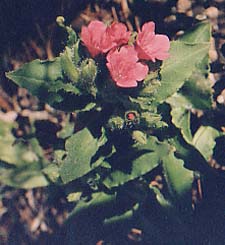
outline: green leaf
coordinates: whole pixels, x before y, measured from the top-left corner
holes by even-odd
[[[171,111],[172,121],[175,126],[180,129],[183,136],[185,140],[189,143],[192,141],[192,136],[190,128],[190,117],[191,113],[190,110],[192,107],[191,103],[183,96],[181,94],[177,93],[167,99],[167,101],[170,105],[171,107]]]
[[[169,140],[169,143],[175,147],[175,153],[174,153],[176,157],[183,160],[186,168],[203,173],[207,173],[211,174],[211,167],[210,167],[205,159],[199,151],[199,150],[192,145],[187,143],[181,136],[182,135],[178,135],[172,139]]]
[[[209,22],[208,21],[206,22],[201,22],[196,25],[191,29],[184,34],[179,40],[186,42],[193,43],[207,42],[210,40],[211,36],[211,26]]]
[[[13,80],[16,84],[29,90],[29,92],[36,96],[41,100],[47,103],[52,104],[63,102],[64,98],[58,91],[63,91],[68,93],[64,96],[72,94],[79,95],[80,91],[73,83],[64,83],[64,73],[72,80],[77,80],[76,76],[73,71],[76,67],[72,63],[72,61],[68,57],[66,52],[59,57],[55,58],[54,60],[48,61],[35,60],[29,63],[24,64],[20,69],[6,73],[6,75],[9,79]]]
[[[27,141],[19,140],[14,137],[11,130],[15,127],[15,123],[7,123],[0,120],[0,182],[5,184],[11,186],[19,188],[32,188],[36,187],[45,186],[49,184],[47,180],[41,170],[43,166],[47,165],[47,160],[44,158],[42,150],[38,142],[35,138],[32,138]]]
[[[103,222],[103,224],[107,226],[108,225],[119,223],[132,219],[134,217],[134,213],[138,210],[139,206],[138,202],[137,204],[135,204],[133,208],[129,210],[128,210],[122,214],[120,215],[116,215],[112,217],[108,218],[106,218]]]
[[[193,108],[205,110],[206,109],[210,109],[212,105],[212,91],[211,84],[208,78],[209,68],[209,63],[208,52],[205,52],[205,57],[203,56],[202,60],[196,66],[195,70],[189,78],[185,81],[184,85],[179,92],[185,97],[187,102],[187,106],[191,106]],[[210,43],[211,31],[210,25],[207,21],[196,25],[195,29],[188,32],[182,37],[180,39],[181,41],[190,43],[194,44],[199,43]]]
[[[161,85],[155,94],[155,100],[153,103],[155,104],[164,102],[165,99],[172,95],[181,88],[187,79],[189,79],[193,72],[197,69],[198,64],[204,59],[208,52],[209,48],[209,42],[192,44],[179,41],[171,42],[170,58],[164,61],[162,66],[161,73]]]
[[[70,193],[67,197],[68,202],[76,202],[80,201],[81,195],[82,197],[82,192],[72,192],[74,193]]]
[[[98,150],[100,146],[102,146],[105,142],[104,140],[96,138],[94,138],[90,131],[86,128],[84,128],[84,129],[78,132],[69,138],[66,142],[65,146],[67,153],[67,155],[60,167],[60,175],[64,183],[67,183],[83,176],[92,170],[92,159]]]
[[[70,116],[68,115],[66,119],[65,121],[64,119],[64,124],[61,130],[57,132],[57,137],[64,139],[68,138],[69,137],[73,134],[74,130],[74,122],[70,122]]]
[[[194,178],[194,176],[193,171],[191,171],[184,167],[184,162],[181,160],[177,159],[174,155],[175,154],[170,154],[170,155],[164,158],[163,159],[163,165],[164,175],[166,179],[169,189],[170,193],[174,199],[175,201],[186,196],[187,193],[189,193],[189,201],[191,201],[191,197],[190,193],[192,186]]]
[[[171,203],[166,199],[157,187],[153,186],[150,185],[149,187],[154,193],[156,197],[156,199],[160,205],[164,208],[169,211],[171,211],[171,210],[173,207]]]
[[[15,167],[9,168],[5,166],[3,166],[0,162],[0,182],[6,185],[18,188],[30,189],[31,188],[41,187],[49,185],[48,181],[42,172],[40,168],[39,164],[22,165]]]
[[[88,103],[83,109],[79,110],[81,112],[85,112],[93,110],[94,108],[99,109],[100,109],[100,107],[96,108],[97,104],[96,106],[96,103],[92,102]]]
[[[27,89],[34,95],[38,96],[40,99],[50,103],[55,101],[59,99],[58,96],[50,93],[48,91],[55,82],[63,79],[62,69],[61,65],[61,61],[59,57],[51,61],[47,61],[35,60],[29,63],[24,64],[22,67],[17,70],[6,73],[7,77],[12,80],[18,85]]]
[[[120,166],[111,173],[107,176],[103,182],[108,188],[116,187],[141,176],[149,172],[160,164],[163,157],[168,155],[170,151],[169,147],[167,144],[160,142],[154,137],[149,137],[145,145],[141,144],[133,147],[127,150],[124,154],[120,153],[116,153],[108,162],[112,162],[114,166]]]
[[[207,161],[208,161],[211,156],[213,155],[213,151],[214,147],[216,144],[215,139],[220,136],[220,135],[219,131],[209,126],[201,126],[197,131],[194,136],[192,143],[201,153]]]
[[[207,110],[212,108],[212,102],[213,104],[212,95],[212,90],[211,83],[208,78],[205,77],[209,75],[207,74],[206,74],[199,69],[198,71],[193,74],[192,75],[185,83],[180,92],[188,101],[192,106],[194,108],[203,110]]]
[[[49,164],[47,167],[42,170],[42,171],[52,183],[53,181],[54,183],[59,181],[59,176],[60,178],[59,171],[59,167],[57,165],[53,163],[54,164]]]
[[[10,164],[18,165],[31,164],[34,162],[38,162],[43,156],[40,154],[43,154],[40,149],[40,147],[36,139],[30,139],[28,143],[22,140],[18,140],[14,137],[12,133],[12,129],[15,127],[15,123],[8,123],[1,121],[0,122],[0,160]]]
[[[78,95],[80,94],[80,90],[71,83],[70,82],[66,83],[62,82],[64,81],[59,80],[57,81],[55,81],[54,84],[50,84],[52,85],[48,88],[48,92],[52,92],[50,93],[56,94],[62,90],[63,91],[67,92],[67,94],[68,96],[68,93]],[[52,103],[55,102],[61,102],[63,99],[64,98],[60,95],[59,95],[61,99],[61,101],[59,99],[59,101],[49,100],[50,102],[52,101]]]
[[[82,200],[78,202],[78,203],[70,214],[71,217],[74,217],[74,215],[77,215],[81,213],[82,212],[86,211],[87,209],[94,208],[98,206],[102,206],[107,205],[107,204],[112,202],[115,201],[116,196],[115,194],[111,195],[107,194],[103,192],[92,193],[92,197],[90,201],[86,201]]]

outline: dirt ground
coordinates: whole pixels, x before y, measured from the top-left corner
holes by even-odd
[[[35,119],[40,143],[44,150],[47,158],[51,159],[52,147],[61,123],[65,120],[66,116],[63,112],[57,111],[39,101],[25,90],[18,87],[5,78],[4,72],[18,68],[24,63],[37,58],[44,59],[55,57],[63,48],[62,33],[55,23],[56,16],[63,15],[67,23],[71,23],[74,29],[79,32],[82,25],[86,25],[90,20],[99,19],[106,22],[119,21],[126,23],[129,29],[136,30],[142,23],[152,20],[156,22],[157,32],[167,34],[171,40],[176,38],[199,21],[207,19],[211,22],[213,36],[209,55],[211,64],[210,78],[214,91],[215,124],[221,126],[225,125],[224,113],[225,109],[225,0],[94,0],[58,0],[54,1],[46,0],[31,1],[27,0],[0,0],[0,30],[1,34],[0,43],[0,118],[7,121],[16,120],[19,126],[15,133],[20,138],[29,131],[29,120]],[[67,244],[67,228],[63,224],[71,208],[66,199],[64,192],[59,188],[53,187],[28,190],[17,190],[0,184],[0,245],[57,244]],[[218,170],[218,178],[209,181],[210,188],[205,191],[202,202],[202,210],[207,218],[196,225],[197,229],[194,244],[225,244],[223,236],[225,232],[224,220],[217,221],[217,217],[221,214],[213,207],[214,201],[219,202],[222,211],[224,202],[218,200],[225,190],[224,179],[224,168],[214,160],[209,163]],[[97,244],[147,244],[140,239],[141,230],[135,229],[116,234],[112,231],[101,235]],[[80,237],[75,244],[85,244]],[[210,222],[209,226],[201,227],[205,222]],[[213,186],[217,190],[212,193]]]

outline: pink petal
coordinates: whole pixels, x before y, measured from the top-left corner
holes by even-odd
[[[155,35],[155,26],[154,22],[148,22],[143,25],[142,29],[143,30],[138,33],[138,36],[136,42],[136,50],[138,54],[139,59],[151,60],[151,61],[155,62],[156,59],[163,60],[164,60],[169,57],[168,51],[170,47],[170,45],[169,38],[165,35]]]
[[[99,21],[95,20],[97,21],[91,21],[88,26],[89,27],[82,27],[81,34],[81,39],[87,48],[90,53],[92,57],[94,57],[100,53],[102,52],[101,47],[102,46],[101,43],[102,36],[103,36],[107,27],[105,26],[103,22]]]
[[[91,31],[93,35],[94,33],[96,37],[100,35],[101,36],[105,31],[107,27],[103,22],[96,20],[92,21],[91,21],[88,26],[89,31]]]
[[[155,32],[155,23],[153,22],[149,22],[145,23],[142,27],[141,32],[143,32],[150,33],[148,32],[153,33]]]
[[[112,38],[113,42],[115,42],[117,46],[124,44],[127,44],[129,40],[131,32],[127,31],[127,26],[122,23],[114,23],[108,28],[108,32],[109,34]]]
[[[144,49],[142,49],[140,45],[137,45],[135,49],[136,49],[138,56],[139,59],[148,60],[152,60],[152,58],[146,53]]]
[[[151,49],[154,49],[156,51],[165,50],[163,51],[168,51],[170,47],[170,43],[169,38],[165,35],[156,35],[154,39],[154,42],[152,44],[153,48]]]
[[[148,66],[139,62],[137,64],[136,62],[135,71],[135,78],[137,81],[141,81],[145,79],[147,75],[149,70]]]
[[[116,85],[120,87],[126,88],[137,87],[138,84],[137,83],[135,80],[131,80],[129,81],[122,79],[124,80],[120,80],[116,82]]]
[[[137,53],[134,46],[132,45],[133,46],[129,45],[128,45],[121,47],[120,52],[121,57],[123,57],[123,59],[128,61],[130,62],[134,62],[138,61],[138,58]]]
[[[159,60],[164,60],[169,57],[169,55],[168,51],[170,47],[170,43],[168,37],[165,35],[156,35],[154,39],[151,43],[151,46],[153,47],[150,47],[147,53],[148,53],[154,60],[155,58]]]
[[[113,49],[107,54],[106,58],[108,62],[113,63],[117,62],[117,60],[120,60],[120,55],[118,49]]]
[[[86,26],[83,26],[81,30],[81,38],[84,43],[89,43],[90,41],[90,37],[88,29]]]

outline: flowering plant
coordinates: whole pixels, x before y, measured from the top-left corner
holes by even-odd
[[[41,100],[60,110],[76,113],[76,120],[75,125],[68,119],[66,125],[57,135],[60,145],[56,144],[53,161],[44,163],[35,170],[39,178],[36,182],[29,181],[34,175],[19,182],[7,182],[8,184],[25,188],[49,185],[50,184],[63,185],[68,195],[68,200],[76,204],[71,215],[77,215],[91,208],[93,212],[95,207],[106,208],[109,212],[99,214],[99,221],[106,225],[132,217],[138,213],[150,196],[167,215],[174,214],[185,215],[192,212],[192,205],[190,192],[196,176],[195,172],[199,170],[203,174],[211,170],[206,162],[212,154],[216,138],[220,136],[220,132],[211,126],[201,126],[195,131],[191,130],[190,119],[193,110],[209,110],[212,105],[212,92],[208,77],[208,55],[210,35],[210,27],[208,23],[200,23],[192,30],[186,33],[178,40],[170,42],[166,35],[155,34],[155,22],[146,22],[138,32],[130,32],[124,24],[116,23],[106,26],[102,21],[91,21],[89,25],[81,28],[80,39],[72,28],[64,25],[63,17],[57,17],[57,23],[68,32],[68,38],[67,45],[62,53],[54,59],[45,61],[35,60],[26,64],[18,70],[7,73],[7,77],[19,85],[26,88]],[[156,170],[161,171],[167,190],[167,195],[151,184],[151,173]],[[4,175],[10,176],[12,169],[6,169]],[[29,161],[25,163],[29,172],[32,165]],[[112,211],[112,204],[118,208],[118,212]],[[36,158],[38,162],[44,162],[41,156]],[[13,161],[17,168],[24,166]]]

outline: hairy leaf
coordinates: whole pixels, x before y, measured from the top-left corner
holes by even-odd
[[[10,72],[9,71],[6,75],[7,77],[12,80],[21,87],[23,87],[29,90],[32,94],[37,96],[41,99],[47,102],[51,102],[56,100],[54,99],[59,97],[55,97],[50,93],[48,91],[51,86],[53,86],[53,82],[55,82],[63,79],[62,69],[61,65],[61,61],[59,57],[55,59],[51,61],[47,61],[35,60],[29,63],[24,64],[22,67],[17,70]]]
[[[6,185],[18,188],[22,188],[27,189],[46,186],[49,185],[49,182],[46,178],[42,172],[38,163],[34,163],[29,165],[22,165],[15,167],[11,167],[9,168],[5,165],[0,163],[0,182]]]
[[[215,139],[220,136],[220,135],[219,131],[209,126],[201,126],[197,131],[194,136],[192,143],[201,153],[207,161],[213,154],[213,149],[215,145],[216,144]]]
[[[212,91],[211,84],[208,78],[209,68],[209,61],[208,52],[206,52],[204,57],[201,62],[197,65],[196,69],[191,76],[185,83],[183,87],[181,88],[180,93],[187,99],[194,109],[195,108],[204,110],[206,109],[210,109],[212,105]],[[180,38],[181,41],[191,43],[210,43],[211,31],[210,24],[207,22],[203,22],[196,25],[195,29],[188,32]]]
[[[16,139],[12,133],[12,129],[15,127],[15,123],[8,123],[1,121],[0,122],[0,160],[5,162],[9,164],[19,165],[30,164],[37,162],[43,157],[41,149],[36,139],[35,138],[31,139],[27,142],[26,142],[22,140]]]
[[[67,183],[83,176],[92,170],[92,163],[93,165],[92,159],[98,150],[100,146],[102,146],[105,142],[105,141],[101,139],[95,138],[87,128],[84,128],[84,129],[78,132],[69,138],[66,142],[65,149],[66,147],[67,155],[60,167],[60,175],[64,183]]]
[[[96,192],[98,193],[93,193],[91,198],[89,201],[81,200],[80,200],[76,206],[70,214],[71,217],[80,213],[88,209],[93,208],[97,206],[102,206],[107,205],[107,203],[111,203],[111,202],[115,201],[116,196],[115,194],[111,195],[107,194],[103,192]]]
[[[201,22],[196,25],[191,29],[184,34],[180,39],[182,41],[192,43],[208,42],[210,40],[211,36],[211,26],[209,22],[207,21],[205,22]]]
[[[163,161],[163,166],[164,174],[171,194],[174,199],[179,199],[184,196],[188,191],[190,195],[191,190],[194,177],[193,171],[191,171],[184,167],[184,162],[181,160],[177,159],[174,155],[175,154],[170,154],[170,155],[164,158]],[[191,201],[191,194],[189,197],[189,201]]]
[[[124,221],[126,221],[132,219],[134,217],[134,213],[138,210],[139,206],[138,202],[137,204],[135,204],[133,208],[127,211],[122,214],[113,216],[114,217],[106,218],[103,222],[103,224],[106,225],[110,225],[123,222]]]
[[[190,110],[192,107],[191,103],[189,103],[189,102],[185,97],[178,93],[177,93],[167,99],[167,101],[171,107],[171,111],[172,121],[175,126],[180,129],[183,136],[185,140],[189,143],[192,141],[192,136],[190,128]]]
[[[42,150],[39,145],[38,142],[35,138],[30,139],[26,142],[21,140],[20,141],[15,138],[12,133],[12,128],[16,125],[13,123],[7,123],[0,120],[0,182],[5,184],[11,186],[19,188],[32,188],[36,187],[45,186],[49,184],[47,180],[41,170],[43,166],[47,164],[47,162],[44,158]]]
[[[169,147],[167,144],[160,142],[154,137],[149,137],[145,145],[141,144],[135,147],[130,148],[130,149],[123,153],[115,153],[109,161],[111,161],[113,165],[119,166],[119,168],[114,170],[103,182],[108,188],[116,187],[141,176],[147,173],[156,167],[161,163],[163,157],[168,155],[170,151]]]
[[[209,43],[200,43],[192,44],[179,41],[175,41],[171,43],[170,58],[165,61],[162,66],[161,73],[161,85],[158,89],[155,94],[155,103],[161,103],[167,98],[172,95],[182,87],[185,82],[192,74],[197,68],[197,66],[205,57],[209,49]]]

